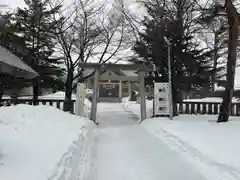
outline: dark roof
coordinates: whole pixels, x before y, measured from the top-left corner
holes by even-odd
[[[138,76],[137,72],[133,70],[132,71],[130,70],[108,70],[110,71],[118,75],[119,76],[129,76],[134,77]],[[87,76],[91,74],[94,70],[92,69],[85,69],[83,74],[85,75],[83,76]],[[107,70],[101,70],[100,74],[102,74],[106,72]]]
[[[131,70],[140,71],[144,71],[149,72],[147,71],[152,71],[152,68],[154,67],[144,65],[136,64],[115,64],[107,63],[109,64],[92,63],[80,63],[79,66],[81,68],[98,69],[98,68],[102,69],[111,70],[119,70],[117,69],[126,70]]]

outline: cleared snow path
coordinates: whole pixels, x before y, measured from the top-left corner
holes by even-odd
[[[136,123],[135,116],[129,112],[124,111],[120,104],[110,103],[100,103],[98,109],[98,122],[100,123],[97,153],[97,180],[205,180],[205,178],[195,169],[193,165],[188,164],[180,155],[171,149],[159,139],[149,133]]]

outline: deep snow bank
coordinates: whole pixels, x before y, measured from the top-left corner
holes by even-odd
[[[87,119],[69,114],[50,106],[40,106],[16,105],[18,106],[4,107],[0,107],[0,180],[45,180],[52,179],[65,180],[74,179],[78,180],[86,179],[92,161],[90,152],[93,145],[95,125]]]

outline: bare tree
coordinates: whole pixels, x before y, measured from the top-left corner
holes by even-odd
[[[86,63],[89,62],[106,63],[118,58],[119,53],[123,51],[127,48],[127,42],[129,38],[128,30],[126,27],[125,19],[123,17],[113,5],[107,3],[107,1],[101,3],[97,3],[93,0],[75,0],[71,7],[66,11],[61,12],[58,18],[62,18],[62,23],[60,24],[56,34],[58,41],[58,49],[64,58],[66,69],[65,96],[64,110],[68,112],[71,108],[71,99],[73,88],[75,88],[77,82],[82,82],[93,74],[94,72],[85,76],[84,71],[79,65],[80,62]]]

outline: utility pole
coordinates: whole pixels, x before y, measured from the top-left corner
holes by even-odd
[[[171,77],[172,79],[171,68],[171,43],[164,35],[164,39],[168,46],[168,71],[169,87],[169,112],[170,120],[174,119],[173,118],[173,108],[172,93],[172,81]]]

